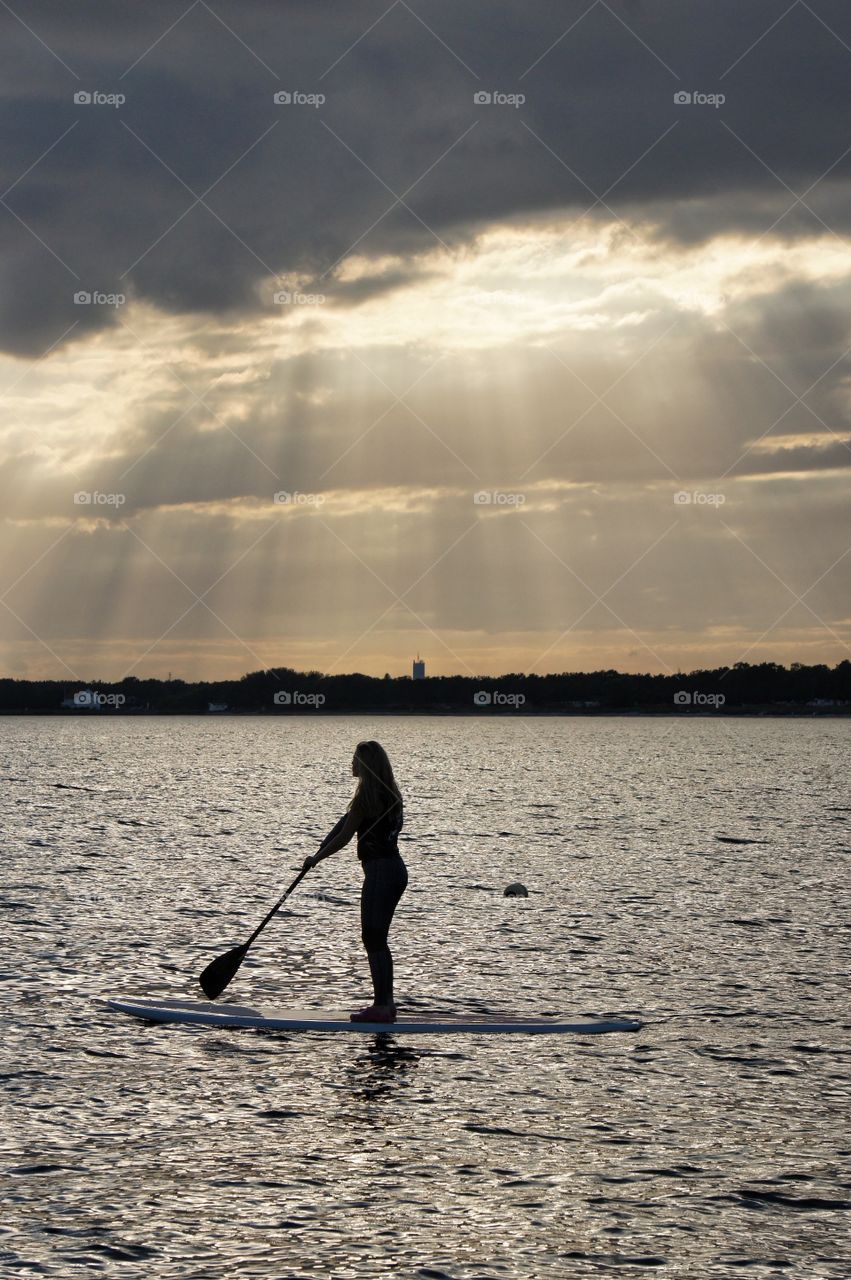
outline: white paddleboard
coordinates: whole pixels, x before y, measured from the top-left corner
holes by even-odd
[[[300,1009],[253,1008],[229,1003],[178,1000],[128,998],[105,1001],[110,1008],[150,1021],[187,1023],[228,1028],[243,1027],[274,1030],[334,1031],[403,1034],[483,1034],[504,1033],[523,1034],[566,1033],[583,1034],[638,1031],[643,1024],[630,1019],[582,1018],[578,1019],[538,1018],[477,1017],[461,1014],[447,1014],[412,1017],[402,1016],[393,1024],[352,1022],[346,1012]]]

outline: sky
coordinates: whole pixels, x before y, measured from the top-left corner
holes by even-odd
[[[844,1],[567,0],[562,4],[433,0],[363,3],[149,0],[144,6],[104,0],[5,0],[1,7],[0,304],[0,675],[85,682],[133,675],[220,680],[263,668],[405,674],[419,652],[430,675],[616,669],[665,673],[744,662],[837,662],[851,655],[851,109],[851,11]]]

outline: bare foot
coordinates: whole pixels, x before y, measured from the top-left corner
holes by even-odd
[[[350,1021],[356,1021],[386,1023],[392,1023],[396,1018],[396,1012],[395,1005],[373,1005],[365,1008],[356,1013],[350,1015]]]

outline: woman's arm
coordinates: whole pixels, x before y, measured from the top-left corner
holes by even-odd
[[[350,809],[342,817],[321,843],[319,851],[304,862],[314,868],[320,861],[336,852],[350,842],[357,830],[357,818],[354,812]]]

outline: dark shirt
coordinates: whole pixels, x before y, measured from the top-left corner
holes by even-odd
[[[382,814],[364,815],[358,809],[354,811],[357,823],[357,844],[358,858],[363,862],[399,854],[398,837],[403,825],[403,809],[401,802]]]

